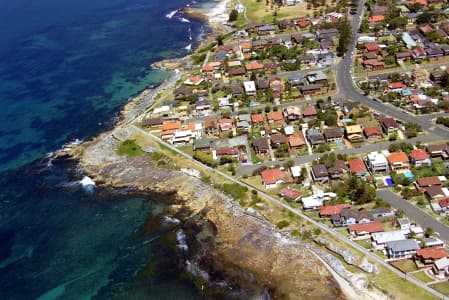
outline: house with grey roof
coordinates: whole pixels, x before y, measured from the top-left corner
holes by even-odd
[[[413,256],[420,247],[416,240],[412,239],[407,239],[403,240],[388,242],[386,248],[389,258],[401,259],[402,258],[409,258]]]

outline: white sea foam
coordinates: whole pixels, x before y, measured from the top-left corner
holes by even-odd
[[[187,260],[186,263],[186,267],[187,271],[196,276],[198,276],[207,281],[209,280],[209,275],[206,271],[202,270],[195,264]]]
[[[164,216],[163,219],[163,223],[174,224],[179,224],[180,222],[180,220],[172,217],[166,216]]]
[[[185,233],[181,230],[177,232],[176,235],[177,244],[178,248],[184,251],[186,251],[188,250],[188,246],[186,241],[186,237]]]
[[[95,182],[89,177],[88,176],[84,176],[82,180],[80,182],[81,185],[84,186],[95,186]]]
[[[174,10],[174,11],[169,12],[171,13],[166,14],[166,18],[171,19],[172,19],[174,15],[178,12],[178,10]]]
[[[182,17],[177,18],[182,22],[186,23],[190,23],[190,20],[187,19]]]
[[[192,44],[191,43],[185,47],[183,48],[190,52],[192,48]]]
[[[189,40],[192,41],[193,37],[192,36],[192,32],[190,26],[188,30],[189,36]]]

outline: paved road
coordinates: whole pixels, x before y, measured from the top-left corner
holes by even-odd
[[[409,202],[390,190],[386,189],[377,191],[377,196],[383,199],[389,203],[394,207],[398,209],[403,211],[406,216],[413,220],[425,229],[426,228],[430,228],[439,233],[441,238],[445,240],[445,241],[449,241],[449,227],[441,223],[434,218],[413,205]]]
[[[337,74],[336,79],[339,90],[339,94],[337,97],[355,100],[382,113],[403,121],[419,124],[424,130],[431,130],[431,133],[437,137],[449,138],[449,131],[443,128],[437,127],[432,127],[431,119],[424,117],[415,117],[414,115],[408,114],[396,107],[373,101],[369,98],[361,94],[360,90],[354,86],[352,70],[352,58],[356,47],[358,35],[358,30],[360,26],[360,17],[363,13],[365,1],[360,1],[358,7],[358,12],[355,18],[351,22],[353,27],[351,39],[348,50],[345,54],[344,58],[337,66]]]
[[[448,299],[446,296],[432,289],[422,282],[411,276],[407,276],[387,263],[381,258],[358,244],[346,238],[345,236],[321,223],[314,220],[299,210],[294,208],[287,204],[273,197],[254,187],[232,177],[216,169],[208,167],[193,159],[192,156],[181,151],[172,145],[163,141],[157,137],[133,125],[130,125],[131,128],[156,141],[163,144],[180,155],[198,164],[212,172],[217,174],[225,178],[230,181],[246,187],[250,190],[255,190],[264,198],[274,204],[285,209],[302,218],[314,225],[318,227],[323,231],[343,242],[349,246],[357,250],[371,260],[384,267],[390,271],[421,288],[441,299]]]
[[[437,136],[431,135],[426,135],[418,137],[405,140],[388,141],[365,145],[359,148],[344,149],[340,149],[332,151],[333,153],[338,154],[342,154],[353,155],[366,153],[375,151],[379,151],[387,149],[391,144],[400,142],[415,143],[420,142],[425,143],[434,142],[442,139]],[[251,176],[254,170],[255,170],[262,166],[271,167],[277,165],[281,165],[285,162],[289,160],[293,160],[296,165],[301,165],[306,163],[310,163],[324,155],[326,153],[319,153],[305,156],[301,156],[292,158],[286,158],[282,161],[274,161],[253,165],[244,165],[239,167],[236,171],[237,176],[245,176],[243,175]]]

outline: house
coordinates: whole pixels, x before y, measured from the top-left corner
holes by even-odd
[[[305,79],[303,74],[301,73],[293,73],[288,77],[288,81],[292,87],[293,86],[304,85],[304,81]]]
[[[252,96],[250,95],[256,95],[256,86],[254,81],[245,81],[243,82],[246,95]]]
[[[441,157],[444,159],[445,159],[449,158],[449,145],[445,144],[436,144],[434,145],[428,145],[427,147],[427,151],[430,155],[433,158],[437,157]]]
[[[257,81],[257,88],[260,90],[264,90],[268,88],[269,87],[269,83],[267,79],[265,78],[258,78]]]
[[[411,50],[411,54],[414,60],[416,60],[425,59],[427,55],[425,50],[423,48],[419,47],[416,47]]]
[[[396,82],[392,82],[387,85],[389,92],[399,92],[407,87],[403,82],[398,81]]]
[[[448,257],[448,253],[446,249],[444,248],[436,247],[438,248],[425,248],[417,250],[415,256],[415,261],[419,261],[421,264],[426,265],[432,265],[435,261],[443,258]]]
[[[397,61],[400,62],[406,62],[410,60],[411,58],[411,53],[408,51],[400,51],[395,54],[395,56]]]
[[[143,119],[142,123],[142,127],[146,128],[150,127],[161,126],[163,125],[164,121],[162,117],[156,117],[154,118],[147,118]]]
[[[203,126],[201,122],[193,122],[188,124],[188,130],[190,130],[191,131],[194,138],[196,139],[201,138],[203,130]]]
[[[315,71],[317,72],[310,73],[306,75],[307,80],[309,84],[317,84],[324,85],[328,83],[327,77],[325,73],[322,71]]]
[[[349,125],[345,126],[345,129],[347,137],[351,142],[358,142],[363,141],[363,135],[361,126],[357,124],[358,125]]]
[[[348,162],[350,174],[361,178],[365,178],[369,176],[370,175],[366,168],[364,163],[362,159],[358,158],[353,158],[355,159],[352,159]]]
[[[368,18],[368,22],[371,24],[380,23],[378,22],[384,21],[385,17],[382,15],[374,15],[369,17]]]
[[[328,172],[326,166],[323,164],[320,164],[312,166],[312,177],[315,182],[324,183],[328,181],[329,179]]]
[[[228,71],[228,75],[231,76],[240,76],[245,74],[246,73],[246,69],[242,67],[238,67],[236,68],[232,68]]]
[[[422,241],[422,247],[425,248],[444,248],[445,246],[445,242],[437,238],[433,237],[428,237],[430,238],[423,238]]]
[[[343,135],[342,131],[338,128],[327,128],[323,130],[323,134],[326,140],[326,142],[341,141],[343,137]]]
[[[403,240],[388,242],[386,247],[389,258],[398,259],[405,258],[409,258],[413,256],[420,247],[416,240],[412,239],[405,239],[407,240]]]
[[[302,114],[304,118],[309,118],[309,119],[318,117],[317,116],[317,112],[314,106],[311,105],[307,106],[303,109],[303,113]]]
[[[195,110],[197,114],[202,115],[206,115],[210,113],[211,106],[209,101],[205,99],[199,99],[201,100],[197,100],[195,104]]]
[[[349,208],[350,206],[350,204],[336,204],[338,205],[323,206],[320,208],[320,212],[319,213],[320,217],[329,217],[333,215],[339,215],[342,209]]]
[[[404,152],[401,151],[397,152],[396,152],[389,155],[388,156],[387,158],[391,168],[393,171],[410,168],[409,167],[409,160],[407,156]]]
[[[422,149],[413,149],[410,153],[410,159],[411,163],[415,165],[416,167],[431,166],[432,163],[431,162],[429,154],[424,150]]]
[[[425,193],[429,200],[435,200],[447,197],[441,186],[434,185],[436,186],[431,186],[424,189]]]
[[[399,225],[400,229],[410,229],[412,225],[411,224],[409,219],[405,218],[400,218],[402,219],[397,219],[397,224]]]
[[[195,76],[192,76],[190,77],[184,81],[185,86],[186,85],[190,85],[197,86],[204,82],[204,78]]]
[[[276,29],[275,25],[269,24],[267,25],[265,25],[257,27],[257,32],[259,35],[274,34]]]
[[[273,112],[267,113],[267,117],[268,123],[272,124],[275,123],[279,123],[284,121],[282,111],[275,111],[277,112]]]
[[[304,28],[310,25],[310,20],[306,18],[302,17],[297,19],[296,23],[300,28]]]
[[[269,151],[269,145],[266,138],[260,138],[253,140],[253,146],[257,154],[267,154]]]
[[[176,131],[181,129],[181,125],[177,123],[168,122],[164,122],[160,133],[163,140],[167,140],[172,139],[172,138]]]
[[[282,145],[288,144],[288,138],[284,135],[280,133],[275,133],[277,134],[273,134],[270,136],[271,146],[274,148],[278,148]]]
[[[381,50],[378,44],[374,42],[369,42],[364,45],[364,53],[374,53],[376,56],[372,58],[376,58],[378,54],[381,54]]]
[[[380,208],[372,209],[371,212],[372,214],[375,219],[382,218],[394,217],[395,215],[395,213],[391,208],[387,207],[378,207]]]
[[[219,122],[219,127],[221,131],[221,132],[225,133],[223,132],[235,131],[235,128],[233,119],[227,118],[221,118]]]
[[[395,131],[399,130],[399,126],[395,119],[389,117],[381,116],[380,115],[379,119],[381,126],[383,130],[386,134],[389,134]]]
[[[301,192],[295,189],[288,187],[284,188],[283,188],[279,191],[279,195],[290,200],[296,201],[301,196]]]
[[[280,169],[276,168],[277,169],[268,169],[261,172],[262,182],[265,188],[268,189],[274,188],[279,184],[283,183],[283,177],[282,173]]]
[[[172,139],[171,141],[173,145],[182,145],[190,142],[190,141],[194,136],[193,132],[190,130],[176,130],[172,137]]]
[[[447,257],[443,257],[445,258],[438,259],[433,263],[432,270],[435,276],[442,279],[449,275],[449,260]]]
[[[300,131],[296,132],[288,137],[288,142],[290,147],[294,149],[306,146],[307,145],[306,142],[305,138],[302,132]]]
[[[365,239],[370,238],[371,234],[377,232],[382,232],[384,231],[383,226],[381,222],[375,222],[377,221],[373,222],[364,223],[356,224],[350,224],[348,227],[348,231],[354,238],[359,239]]]
[[[253,49],[263,49],[268,46],[268,41],[264,39],[259,39],[261,40],[257,40],[253,41]]]
[[[307,131],[307,138],[312,146],[320,145],[325,143],[325,139],[318,129],[313,128]]]
[[[204,125],[205,133],[208,135],[215,135],[219,133],[218,120],[214,118],[209,118],[205,120],[205,127]]]
[[[405,230],[401,230],[382,232],[372,233],[371,237],[372,239],[372,245],[375,250],[382,250],[386,248],[387,244],[387,243],[395,241],[404,240],[406,240],[410,232],[411,231],[407,229]]]
[[[251,128],[250,122],[249,122],[245,120],[239,120],[236,125],[236,127],[239,131],[240,130],[245,133],[249,132]]]
[[[320,197],[316,197],[316,194],[312,194],[314,195],[308,197],[304,197],[301,199],[302,205],[304,210],[315,210],[320,209],[323,205],[323,199]]]
[[[232,96],[238,96],[243,95],[244,91],[242,87],[240,85],[234,84],[232,85],[231,86]],[[229,101],[229,98],[228,99]]]
[[[239,151],[237,148],[233,147],[226,147],[228,148],[223,148],[217,149],[212,151],[212,155],[215,160],[219,159],[226,156],[228,157],[237,158],[239,157]]]
[[[264,65],[262,64],[258,61],[253,61],[249,63],[245,66],[247,72],[251,73],[251,72],[255,71],[259,71],[264,69]]]
[[[288,106],[284,108],[283,109],[283,114],[286,119],[290,122],[299,120],[300,118],[301,120],[302,115],[299,107],[295,106]]]
[[[420,190],[423,190],[431,186],[440,186],[443,184],[438,176],[431,176],[429,177],[418,178],[415,183],[417,188]]]
[[[334,165],[332,167],[328,168],[328,172],[331,179],[339,179],[342,175],[346,174],[348,170],[347,169],[346,164],[344,160],[336,160],[334,163]]]
[[[320,110],[324,113],[325,111],[333,108],[333,103],[331,102],[321,102],[317,103]]]
[[[201,138],[199,139],[195,139],[193,146],[194,151],[199,151],[203,152],[208,153],[210,152],[213,145],[213,140],[208,138]]]
[[[382,153],[374,152],[372,152],[368,154],[367,159],[367,164],[369,168],[372,172],[383,172],[388,173],[389,171],[389,167],[387,159]]]
[[[359,224],[373,222],[374,218],[370,211],[361,211],[349,208],[344,208],[346,209],[342,209],[339,216],[340,216],[339,224],[342,226],[346,226],[352,224]]]
[[[363,132],[365,136],[368,140],[378,140],[382,138],[382,133],[380,128],[376,126],[377,127],[365,127],[363,130]]]
[[[316,94],[321,92],[321,85],[319,84],[310,84],[308,85],[302,86],[301,85],[300,90],[303,95],[311,95]]]
[[[251,115],[251,121],[253,125],[260,125],[264,123],[264,121],[263,114],[255,114]]]
[[[376,59],[367,59],[362,62],[362,63],[364,67],[365,68],[369,70],[375,71],[376,70],[382,70],[386,67],[385,66],[384,62],[380,61]]]

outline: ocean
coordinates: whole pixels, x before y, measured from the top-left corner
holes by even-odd
[[[189,20],[178,11],[190,3],[186,0],[67,0],[63,1],[53,0],[0,0],[0,121],[2,125],[0,129],[0,299],[201,299],[202,297],[180,267],[181,259],[173,244],[175,223],[169,223],[150,230],[144,230],[144,223],[160,215],[169,204],[169,200],[157,195],[137,195],[131,191],[114,191],[97,188],[88,189],[78,184],[83,175],[71,162],[62,161],[51,164],[43,157],[75,138],[87,139],[111,127],[121,106],[131,97],[149,85],[159,85],[170,73],[150,68],[151,64],[158,60],[184,56],[198,43],[204,30],[204,24],[196,20]]]

